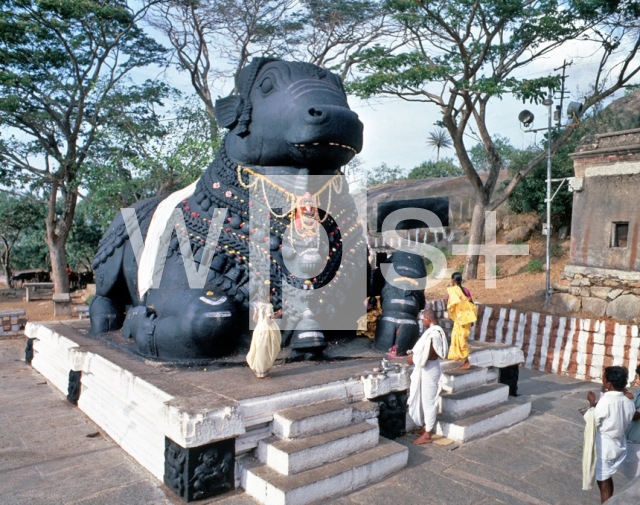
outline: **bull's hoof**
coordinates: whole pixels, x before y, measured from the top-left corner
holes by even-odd
[[[125,317],[123,309],[111,299],[100,296],[95,296],[91,302],[90,307],[91,320],[90,333],[91,336],[97,336],[104,333],[117,330],[121,328]]]
[[[123,325],[122,338],[133,338],[140,352],[146,355],[157,357],[158,353],[155,334],[157,317],[153,310],[143,306],[139,306],[129,310]]]

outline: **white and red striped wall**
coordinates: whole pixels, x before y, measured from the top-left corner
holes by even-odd
[[[535,312],[523,312],[513,309],[478,305],[478,319],[472,328],[470,340],[516,345],[522,349],[525,357],[524,367],[531,369],[565,375],[583,380],[600,381],[605,367],[613,365],[622,365],[629,369],[630,380],[633,380],[639,357],[640,339],[638,326],[600,320],[542,314]],[[446,320],[446,304],[444,299],[428,303],[437,313],[445,327],[450,326],[450,322]]]

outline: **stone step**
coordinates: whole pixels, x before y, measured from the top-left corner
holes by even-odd
[[[281,439],[293,439],[305,437],[325,432],[351,424],[353,411],[352,407],[347,403],[337,400],[331,400],[322,402],[295,407],[275,412],[273,420],[273,433]]]
[[[405,467],[408,460],[408,449],[403,445],[381,438],[379,445],[341,460],[293,475],[282,475],[270,467],[255,460],[245,465],[242,471],[241,481],[246,493],[262,504],[275,505],[308,505],[346,493],[376,482],[388,475]]]
[[[378,425],[379,406],[377,403],[366,400],[361,401],[350,404],[353,410],[352,415],[352,422],[355,423],[368,422],[375,425]]]
[[[259,441],[257,453],[259,460],[283,475],[290,475],[321,466],[329,462],[336,461],[351,454],[371,448],[378,444],[379,436],[379,426],[363,422],[302,439],[292,440],[279,440],[275,436]]]
[[[523,398],[510,398],[507,403],[502,404],[475,411],[459,418],[448,414],[438,414],[436,428],[437,433],[458,442],[462,443],[494,433],[513,425],[527,418],[531,409],[531,403]]]
[[[508,386],[501,384],[487,384],[482,386],[453,393],[445,393],[441,395],[439,401],[440,411],[444,414],[448,414],[457,417],[461,417],[470,412],[507,402],[509,394],[509,390]]]
[[[443,378],[442,389],[449,393],[453,393],[480,386],[487,383],[487,369],[475,366],[471,366],[471,368],[467,370],[461,370],[460,367],[443,371]]]

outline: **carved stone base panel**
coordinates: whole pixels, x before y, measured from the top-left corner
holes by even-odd
[[[33,359],[33,345],[34,339],[32,338],[28,338],[26,342],[25,351],[25,362],[31,364],[31,363]]]
[[[81,389],[81,371],[75,371],[71,370],[69,373],[69,379],[67,393],[67,399],[71,404],[77,405],[80,397]]]
[[[378,403],[380,411],[378,419],[381,436],[390,439],[395,439],[405,434],[407,413],[407,391],[401,391],[397,392],[393,392],[369,400]]]
[[[222,440],[203,446],[192,448],[183,448],[168,438],[165,438],[165,464],[164,483],[177,495],[187,502],[205,499],[233,489],[235,480],[234,474],[235,468],[235,439]]]

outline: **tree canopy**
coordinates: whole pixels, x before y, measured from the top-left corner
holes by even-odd
[[[470,235],[470,244],[480,244],[484,228],[485,212],[494,209],[505,201],[523,177],[536,167],[545,155],[541,152],[516,174],[502,192],[494,198],[499,172],[505,165],[487,125],[487,113],[503,96],[510,95],[524,101],[539,103],[552,91],[559,89],[560,76],[550,71],[548,76],[532,77],[525,72],[529,65],[549,56],[567,42],[584,39],[602,59],[585,98],[585,110],[629,84],[640,70],[640,32],[636,29],[640,8],[636,2],[596,0],[590,2],[546,0],[462,0],[455,2],[443,0],[389,0],[388,8],[396,20],[403,25],[407,37],[405,46],[391,54],[377,46],[363,51],[363,61],[358,68],[364,73],[350,85],[350,89],[364,98],[383,94],[438,106],[442,115],[441,123],[450,135],[458,159],[477,196]],[[472,126],[477,133],[486,153],[483,167],[476,167],[470,156],[465,137]],[[551,145],[555,152],[573,133],[575,126],[567,126]],[[464,272],[471,278],[477,277],[478,256],[469,255]],[[488,168],[489,175],[484,182],[478,174],[482,168]]]
[[[58,292],[68,292],[68,280],[66,274],[65,244],[72,225],[77,201],[85,174],[84,165],[92,156],[95,141],[100,129],[124,115],[153,116],[154,112],[147,104],[160,104],[167,91],[167,86],[159,82],[149,81],[135,87],[126,78],[134,69],[163,62],[165,50],[137,25],[150,6],[145,2],[135,11],[123,0],[107,0],[103,2],[88,0],[0,0],[0,126],[11,134],[0,138],[0,161],[4,166],[4,177],[9,186],[23,185],[40,195],[48,204],[46,222],[46,240],[49,247],[54,281]]]

